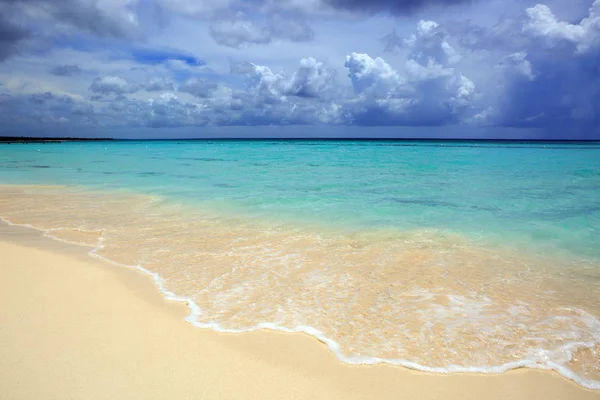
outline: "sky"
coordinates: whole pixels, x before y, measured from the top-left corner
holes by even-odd
[[[244,137],[402,137],[545,139],[600,139],[600,0],[451,0],[0,0],[0,135],[113,137],[134,138]]]

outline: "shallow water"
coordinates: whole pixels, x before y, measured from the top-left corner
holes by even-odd
[[[95,246],[94,254],[122,264],[139,266],[156,275],[164,291],[188,300],[193,312],[189,322],[222,330],[241,331],[266,327],[311,333],[327,343],[343,361],[357,363],[387,362],[438,372],[469,371],[498,372],[521,366],[553,369],[587,387],[600,389],[600,146],[465,144],[451,147],[429,143],[369,142],[122,142],[112,143],[0,146],[0,183],[7,183],[0,190],[0,216],[13,223],[28,224],[47,231],[51,237]]]

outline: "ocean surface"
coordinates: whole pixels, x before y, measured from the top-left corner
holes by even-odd
[[[49,237],[90,246],[90,254],[149,273],[167,297],[188,303],[192,325],[238,333],[261,328],[306,332],[324,342],[343,361],[357,364],[390,363],[433,372],[501,372],[520,367],[553,369],[587,388],[600,389],[600,143],[551,143],[372,141],[227,141],[127,141],[0,145],[0,217],[7,222],[44,230]]]

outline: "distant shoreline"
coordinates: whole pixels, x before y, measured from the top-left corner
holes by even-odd
[[[506,139],[478,138],[474,139],[462,138],[358,138],[345,137],[347,138],[314,138],[300,137],[278,138],[234,138],[228,137],[176,138],[150,138],[146,139],[142,138],[137,139],[125,138],[111,138],[107,137],[99,138],[69,137],[36,137],[14,136],[0,136],[0,144],[23,143],[21,144],[34,143],[46,143],[105,141],[116,141],[133,142],[138,141],[151,142],[156,141],[160,142],[169,141],[249,141],[270,141],[275,142],[298,141],[331,142],[427,142],[450,143],[522,143],[541,144],[545,143],[558,144],[579,143],[600,144],[600,140],[581,140],[575,139],[571,140],[525,139]]]
[[[31,143],[59,143],[65,141],[111,141],[115,139],[110,138],[85,138],[63,137],[22,137],[0,136],[0,143],[24,143],[22,144]]]

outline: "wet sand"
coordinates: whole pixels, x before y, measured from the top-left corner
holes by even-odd
[[[20,399],[199,399],[523,399],[600,399],[600,391],[585,390],[554,372],[521,369],[498,375],[480,375],[470,374],[436,375],[390,366],[353,366],[341,363],[322,343],[306,335],[264,331],[233,335],[195,328],[183,321],[189,310],[183,305],[164,300],[149,278],[138,272],[90,258],[83,247],[64,244],[42,237],[41,233],[0,224],[0,231],[0,354],[0,397],[7,400]]]
[[[95,256],[123,265],[136,266],[155,276],[167,298],[187,299],[192,311],[188,320],[198,327],[238,334],[262,328],[308,333],[326,343],[339,360],[356,365],[387,363],[433,373],[498,373],[521,367],[551,368],[588,389],[600,389],[600,301],[600,267],[596,261],[581,260],[579,256],[564,258],[556,254],[527,253],[499,245],[479,243],[466,236],[437,229],[357,231],[293,224],[233,211],[224,212],[195,205],[174,203],[166,198],[130,192],[96,191],[73,187],[0,185],[0,216],[13,223],[34,226],[44,231],[49,238],[86,245]]]

